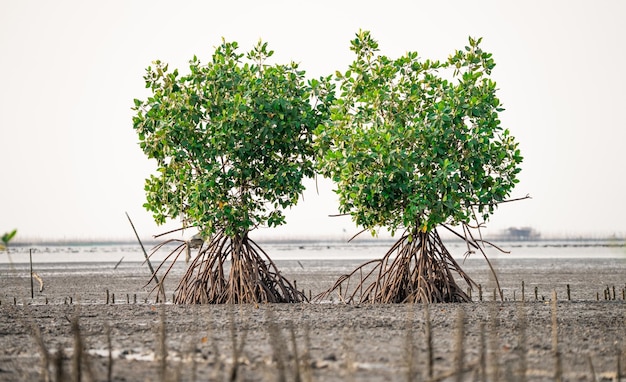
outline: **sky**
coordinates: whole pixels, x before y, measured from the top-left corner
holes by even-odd
[[[146,69],[156,58],[185,73],[193,54],[206,63],[222,38],[238,42],[243,53],[261,38],[275,51],[274,60],[279,63],[298,62],[311,78],[345,70],[353,58],[349,43],[359,29],[369,30],[379,43],[380,53],[394,58],[408,51],[417,51],[422,58],[442,59],[467,45],[468,36],[483,37],[482,49],[492,53],[497,65],[492,74],[499,87],[498,96],[506,109],[501,115],[502,125],[516,137],[524,158],[520,180],[511,197],[530,195],[532,199],[500,205],[484,232],[494,234],[509,227],[533,227],[545,237],[622,236],[626,233],[625,118],[621,115],[626,103],[626,22],[626,2],[620,1],[361,1],[177,1],[60,1],[1,0],[0,10],[0,233],[18,228],[17,240],[126,239],[134,236],[125,214],[129,214],[141,236],[154,235],[179,226],[178,221],[157,227],[144,207],[144,181],[156,167],[141,151],[132,125],[133,99],[149,97],[143,78]],[[349,237],[359,231],[349,217],[329,217],[339,209],[331,181],[323,179],[306,181],[307,189],[298,205],[287,211],[287,226],[259,230],[257,236],[283,238]]]

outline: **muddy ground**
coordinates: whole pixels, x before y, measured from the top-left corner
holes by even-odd
[[[145,265],[97,263],[92,264],[42,265],[35,270],[45,283],[41,293],[36,280],[32,299],[27,264],[0,267],[0,381],[72,380],[79,364],[82,380],[144,381],[173,380],[302,381],[513,380],[551,381],[560,374],[567,381],[615,380],[626,373],[626,291],[626,264],[623,259],[520,259],[495,262],[504,298],[493,301],[494,282],[483,262],[467,262],[465,269],[483,289],[482,302],[474,288],[473,303],[420,305],[346,305],[339,302],[226,306],[178,306],[170,303],[156,304],[146,285]],[[354,261],[278,261],[284,275],[313,296],[331,285],[336,278],[359,263]],[[182,265],[171,272],[167,290],[170,297],[184,269]],[[556,305],[551,302],[553,290],[557,295]],[[523,303],[521,287],[522,280],[525,287]]]

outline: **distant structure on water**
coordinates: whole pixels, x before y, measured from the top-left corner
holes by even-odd
[[[523,241],[534,240],[539,239],[540,233],[530,227],[519,227],[521,228],[513,227],[508,227],[503,235],[505,239],[510,240]]]

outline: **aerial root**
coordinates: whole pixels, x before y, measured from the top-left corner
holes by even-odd
[[[454,277],[455,273],[471,287],[476,285],[462,269],[445,247],[436,230],[428,232],[417,231],[410,235],[403,235],[381,259],[369,261],[361,265],[349,274],[341,276],[331,288],[315,297],[317,301],[326,300],[338,292],[340,300],[348,303],[421,303],[448,302],[468,302],[472,300],[456,282]],[[350,289],[350,281],[357,278],[358,283]]]
[[[293,303],[307,301],[306,296],[300,292],[286,279],[279,272],[275,264],[261,248],[245,234],[237,237],[228,237],[219,233],[199,249],[198,253],[189,264],[176,289],[173,302],[181,304],[212,304],[235,303]],[[166,260],[172,258],[175,262],[182,253],[187,253],[186,243],[184,242],[167,256]],[[171,268],[171,264],[161,281],[165,278]]]

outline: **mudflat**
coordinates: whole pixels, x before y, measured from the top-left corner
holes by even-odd
[[[483,260],[469,260],[463,268],[482,287],[472,289],[473,303],[417,305],[405,304],[346,304],[338,300],[300,304],[182,305],[155,302],[155,293],[150,294],[147,271],[142,263],[116,264],[107,263],[53,264],[41,265],[35,270],[45,285],[40,293],[38,280],[34,281],[34,299],[31,295],[29,270],[26,264],[0,267],[0,381],[72,380],[78,371],[84,380],[111,381],[195,380],[234,381],[317,381],[460,380],[495,381],[508,380],[553,381],[557,377],[572,381],[617,380],[626,377],[626,260],[622,258],[591,259],[505,259],[494,261],[502,295]],[[298,261],[277,261],[282,273],[312,297],[329,287],[340,276],[360,264],[358,260]],[[185,264],[176,264],[166,280],[166,299],[171,297]]]

